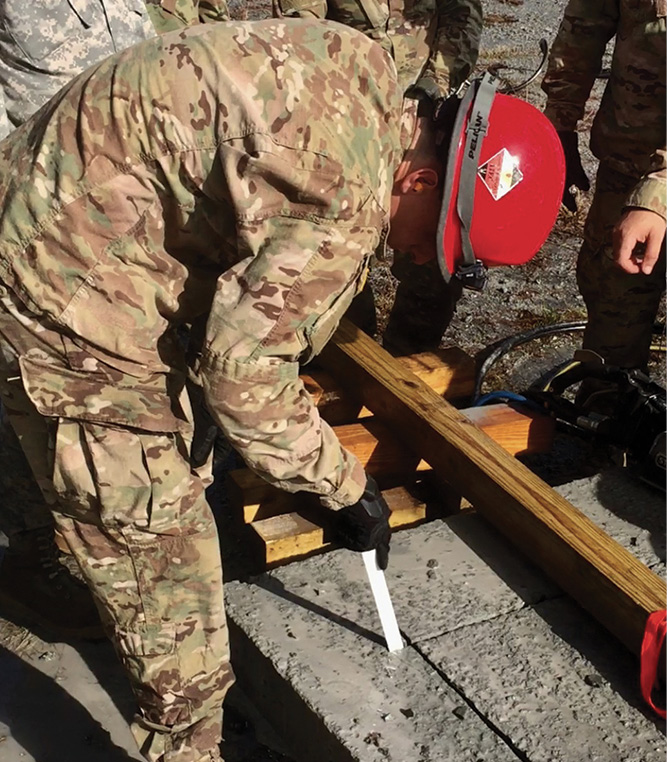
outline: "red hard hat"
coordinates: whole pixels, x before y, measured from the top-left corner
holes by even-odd
[[[486,266],[524,264],[537,253],[554,225],[561,202],[565,178],[565,161],[560,141],[554,127],[538,109],[515,97],[495,93],[496,79],[486,73],[483,78],[471,85],[458,110],[448,151],[443,198],[438,234],[438,257],[442,273],[447,281],[455,275],[471,288],[479,289],[483,286]]]

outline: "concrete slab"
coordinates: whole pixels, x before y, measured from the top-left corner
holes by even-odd
[[[641,561],[657,573],[663,575],[666,555],[666,527],[665,494],[645,485],[629,469],[609,468],[590,478],[576,480],[554,488],[562,495]]]
[[[303,596],[314,592],[310,580],[291,589],[273,575],[265,575],[254,584],[232,583],[227,588],[228,615],[231,621],[232,653],[238,680],[260,709],[268,713],[281,736],[292,740],[292,752],[303,762],[319,759],[329,762],[444,762],[451,759],[460,762],[516,762],[516,757],[474,712],[466,712],[459,695],[411,647],[390,655],[369,626],[375,629],[369,597],[357,586],[349,590],[345,605],[338,596],[334,605],[331,585],[319,590],[319,605]],[[360,560],[343,550],[327,555],[331,578],[354,575],[347,567],[354,566],[361,576]],[[307,562],[306,573],[313,565]]]
[[[542,603],[530,609],[505,615],[470,628],[466,627],[432,640],[418,644],[417,648],[439,671],[447,676],[476,708],[508,738],[524,759],[536,762],[664,762],[666,750],[664,732],[644,711],[636,690],[637,662],[631,655],[621,650],[599,625],[567,598]]]
[[[356,554],[341,550],[272,571],[257,578],[252,584],[233,582],[226,586],[228,616],[232,623],[233,657],[239,680],[255,702],[263,702],[281,736],[298,739],[295,752],[310,762],[314,748],[326,748],[327,761],[376,760],[439,762],[446,760],[515,760],[515,755],[501,738],[466,703],[456,690],[411,648],[392,656],[386,652],[361,560]],[[473,512],[430,523],[394,536],[391,565],[387,576],[400,626],[409,641],[418,642],[466,626],[474,630],[474,625],[559,594],[555,586],[523,559],[489,526]]]
[[[533,603],[560,594],[559,589],[528,561],[490,525],[473,512],[465,512],[445,519],[433,521],[409,531],[395,534],[392,543],[391,562],[387,577],[400,627],[410,640],[424,639],[504,613],[522,608],[526,603]],[[315,557],[274,570],[259,582],[275,588],[279,586],[298,599],[304,606],[313,605],[318,609],[342,613],[350,620],[371,631],[380,632],[373,608],[368,606],[369,588],[359,556],[344,552]]]

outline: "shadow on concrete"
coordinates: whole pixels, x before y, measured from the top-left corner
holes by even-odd
[[[607,631],[587,612],[565,593],[538,567],[517,549],[494,527],[479,516],[479,520],[489,527],[489,532],[478,532],[472,523],[450,522],[448,527],[521,598],[529,608],[544,620],[555,634],[581,654],[604,680],[631,705],[637,708],[659,727],[661,722],[642,701],[639,684],[639,660]],[[565,618],[558,616],[563,607],[550,605],[557,602],[565,603],[570,610]],[[515,557],[520,555],[523,563],[517,564]],[[592,673],[591,679],[594,683],[596,679]],[[545,663],[545,670],[549,670],[549,665]],[[550,589],[551,593],[543,592]]]
[[[379,635],[367,629],[348,619],[306,599],[286,589],[281,581],[268,575],[263,575],[251,580],[254,585],[267,591],[340,626],[345,628],[358,635],[380,645],[384,646],[385,642]]]
[[[79,654],[99,684],[102,690],[108,695],[126,723],[130,724],[136,710],[136,703],[130,687],[129,681],[110,642],[105,640],[96,642],[78,641],[70,644]]]
[[[533,609],[551,628],[556,635],[571,646],[590,662],[596,672],[585,675],[584,679],[594,689],[598,683],[598,676],[608,683],[627,703],[635,708],[664,733],[665,729],[665,721],[658,717],[645,703],[642,697],[640,687],[640,661],[607,631],[586,611],[570,598],[565,598],[571,611],[564,616],[562,607],[551,607],[547,604],[538,606]]]
[[[620,468],[603,470],[597,484],[596,497],[604,507],[621,519],[648,532],[651,546],[659,560],[664,563],[666,559],[666,530],[665,493],[644,483],[635,469],[624,469]]]
[[[0,701],[0,720],[10,728],[11,736],[38,762],[125,762],[133,759],[127,752],[113,743],[109,735],[81,704],[51,678],[4,648],[0,647],[0,665],[3,687],[8,693],[8,697]]]
[[[584,437],[557,430],[550,452],[517,456],[519,460],[550,486],[555,487],[576,480],[593,476],[611,464],[607,448]]]

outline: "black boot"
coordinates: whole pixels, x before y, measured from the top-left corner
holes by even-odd
[[[96,606],[86,585],[71,574],[58,560],[58,550],[54,542],[54,533],[51,527],[41,529],[25,531],[13,537],[0,565],[0,614],[17,617],[22,623],[40,626],[56,637],[88,639],[99,639],[105,637]]]

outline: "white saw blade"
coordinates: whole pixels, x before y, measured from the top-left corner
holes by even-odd
[[[377,566],[376,550],[370,550],[361,553],[368,577],[389,652],[394,652],[402,649],[404,645],[398,625],[383,571]]]

